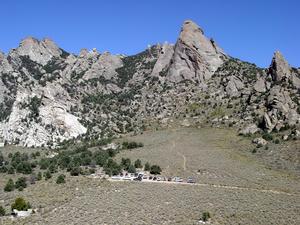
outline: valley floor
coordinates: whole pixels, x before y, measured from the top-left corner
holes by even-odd
[[[21,192],[3,193],[3,187],[8,175],[1,177],[0,190],[1,200],[7,204],[18,196],[22,196],[31,202],[36,207],[40,206],[43,210],[28,218],[14,221],[9,220],[1,221],[5,224],[185,224],[197,224],[203,212],[207,211],[212,214],[211,224],[300,224],[300,178],[285,171],[276,171],[270,169],[249,154],[245,154],[246,150],[253,148],[249,140],[237,136],[234,131],[222,129],[202,128],[186,128],[182,129],[172,129],[157,131],[148,131],[141,135],[126,138],[126,140],[132,140],[144,143],[144,147],[128,151],[123,151],[116,156],[119,161],[122,157],[128,157],[132,160],[139,158],[144,164],[147,160],[152,164],[157,164],[161,166],[165,176],[195,177],[198,185],[182,185],[147,182],[112,182],[84,177],[66,177],[67,183],[63,185],[55,185],[55,179],[40,182],[25,189]]]

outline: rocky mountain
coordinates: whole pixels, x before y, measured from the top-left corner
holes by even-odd
[[[225,53],[214,40],[206,37],[203,30],[191,21],[185,21],[176,44],[157,44],[136,55],[131,56],[113,55],[107,52],[100,53],[95,49],[89,51],[84,49],[77,55],[66,52],[49,39],[38,40],[31,37],[24,39],[16,49],[12,49],[7,55],[0,52],[0,134],[8,144],[16,144],[24,146],[47,146],[54,147],[64,140],[80,138],[96,139],[113,136],[118,136],[130,132],[140,132],[149,127],[159,126],[163,127],[181,124],[183,126],[207,124],[215,126],[227,126],[234,127],[245,135],[257,132],[271,132],[285,129],[290,131],[291,136],[299,129],[300,115],[300,70],[290,66],[279,51],[275,53],[269,68],[260,68],[253,64],[236,59]]]

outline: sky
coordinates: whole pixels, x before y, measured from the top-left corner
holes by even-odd
[[[122,54],[131,55],[143,51],[149,44],[164,43],[164,42],[175,43],[184,20],[190,19],[197,23],[205,32],[206,37],[212,38],[231,56],[254,63],[261,67],[268,67],[275,51],[279,49],[292,66],[300,67],[300,0],[294,0],[194,0],[86,0],[1,0],[0,7],[1,26],[0,31],[0,50],[6,53],[12,48],[17,47],[22,39],[28,36],[32,36],[41,39],[45,37],[51,38],[62,48],[69,52],[77,54],[83,48],[97,48],[99,52],[108,51],[114,54]]]

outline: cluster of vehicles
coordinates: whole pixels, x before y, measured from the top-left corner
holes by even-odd
[[[133,174],[130,173],[120,174],[116,176],[112,176],[111,178],[112,180],[135,181],[142,181],[149,182],[154,181],[161,182],[159,181],[168,182],[189,183],[196,183],[196,182],[195,178],[191,177],[188,177],[185,181],[183,178],[179,177],[166,177],[162,176],[145,174],[142,172]]]

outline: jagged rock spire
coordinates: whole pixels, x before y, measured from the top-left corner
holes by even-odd
[[[178,82],[186,79],[191,80],[195,82],[202,83],[206,80],[210,78],[211,76],[224,61],[226,55],[222,49],[218,47],[216,43],[212,39],[208,39],[204,34],[203,30],[196,24],[192,20],[188,20],[183,23],[180,35],[177,41],[169,72],[168,77],[171,81]]]
[[[269,70],[270,74],[271,74],[274,81],[280,81],[289,79],[291,75],[291,68],[288,63],[283,56],[279,51],[276,51],[274,54]]]

